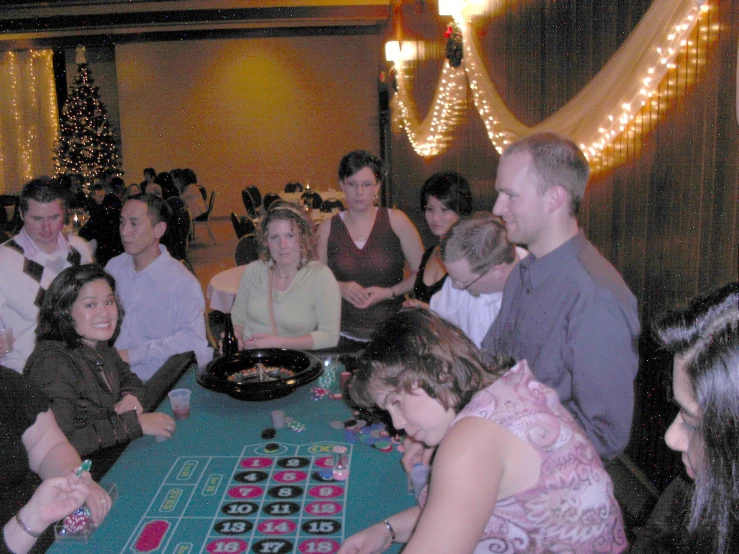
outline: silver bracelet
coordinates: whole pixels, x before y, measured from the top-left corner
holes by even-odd
[[[36,539],[40,537],[42,533],[37,533],[33,531],[28,527],[25,524],[21,519],[19,512],[16,512],[15,518],[18,524],[23,531],[27,534]],[[393,536],[394,538],[394,533]]]
[[[396,535],[394,530],[392,526],[387,519],[382,522],[385,525],[390,533],[391,537],[391,543],[394,543],[396,539]]]

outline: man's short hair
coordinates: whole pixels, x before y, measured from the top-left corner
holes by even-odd
[[[153,194],[142,194],[140,195],[136,195],[128,200],[128,202],[133,201],[143,202],[147,207],[148,214],[153,226],[161,222],[163,222],[169,226],[171,215],[171,210],[167,203],[161,198]]]
[[[567,191],[570,197],[570,212],[572,216],[577,214],[586,189],[590,174],[590,168],[586,158],[578,146],[567,138],[559,134],[551,132],[544,132],[531,135],[518,140],[507,147],[503,153],[502,158],[518,153],[528,153],[532,158],[532,166],[536,174],[538,191],[541,195],[552,186],[560,185]]]
[[[19,203],[21,212],[23,214],[27,213],[29,200],[33,200],[37,202],[46,204],[57,200],[61,200],[62,208],[66,210],[69,192],[62,187],[57,179],[47,176],[43,176],[34,179],[26,184],[21,191]]]
[[[146,177],[146,175],[150,175],[152,178],[153,180],[156,176],[156,172],[155,169],[151,167],[148,167],[143,170],[143,173]]]
[[[463,258],[467,260],[472,271],[478,275],[482,275],[496,265],[513,263],[515,259],[515,246],[507,240],[505,225],[501,219],[491,213],[481,212],[468,217],[461,218],[448,232],[442,240],[440,248],[443,261],[447,263],[456,261]]]

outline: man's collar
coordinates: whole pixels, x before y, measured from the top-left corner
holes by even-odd
[[[24,226],[14,238],[17,244],[23,249],[26,258],[33,259],[40,254],[45,254],[51,256],[58,253],[66,253],[69,249],[69,242],[64,233],[60,232],[57,237],[57,245],[54,253],[47,253],[40,248],[27,233]]]
[[[149,268],[157,262],[161,258],[163,254],[167,253],[166,247],[160,243],[158,243],[157,246],[159,249],[159,254],[143,267],[142,269],[138,270],[136,268],[136,261],[134,256],[131,257],[132,265],[133,268],[136,273],[140,273],[149,271]]]
[[[529,256],[520,262],[522,271],[528,273],[531,286],[536,289],[540,288],[555,273],[562,270],[562,264],[565,259],[572,258],[579,252],[586,241],[583,230],[579,230],[577,234],[554,250],[540,258]]]

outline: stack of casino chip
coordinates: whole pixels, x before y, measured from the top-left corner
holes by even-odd
[[[83,505],[63,520],[64,528],[64,533],[75,534],[75,535],[84,533],[90,527],[92,522],[91,513],[87,505]]]
[[[322,399],[330,394],[330,390],[328,388],[320,387],[312,387],[311,390],[311,397],[313,401],[317,401]]]

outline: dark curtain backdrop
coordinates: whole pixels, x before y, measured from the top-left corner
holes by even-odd
[[[705,50],[705,62],[681,55],[674,82],[660,86],[659,105],[664,112],[659,122],[634,139],[621,139],[622,163],[610,170],[597,173],[591,181],[579,221],[592,241],[623,275],[637,297],[644,329],[658,313],[700,292],[739,278],[738,228],[739,224],[739,178],[736,103],[736,59],[739,22],[739,0],[711,0],[708,21],[692,38]],[[527,125],[536,125],[564,105],[600,70],[652,4],[647,0],[611,1],[599,0],[521,0],[506,3],[502,11],[473,18],[473,29],[488,72],[512,112]],[[425,178],[438,169],[457,169],[473,183],[476,210],[489,210],[495,199],[493,184],[499,157],[488,141],[484,127],[468,95],[468,105],[451,147],[436,159],[424,160],[414,153],[405,135],[396,132],[392,138],[393,203],[411,216],[422,231],[427,245],[431,242],[418,205],[418,194]],[[642,362],[637,383],[637,405],[632,439],[627,453],[659,489],[681,470],[680,458],[666,449],[662,437],[675,412],[668,399],[670,360],[658,352],[647,331],[641,341]],[[444,59],[444,31],[449,18],[439,18],[435,2],[404,2],[397,7],[388,39],[419,40],[421,54],[410,64],[414,95],[420,118],[427,113]]]

